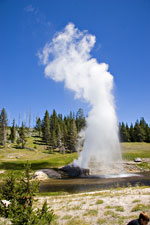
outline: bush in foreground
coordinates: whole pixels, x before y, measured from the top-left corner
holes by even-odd
[[[34,197],[38,190],[39,184],[38,182],[34,181],[32,181],[32,175],[30,172],[30,165],[27,163],[25,166],[25,170],[24,177],[22,178],[17,182],[14,177],[13,174],[6,179],[2,189],[1,188],[0,203],[0,216],[3,217],[8,218],[11,220],[12,224],[19,225],[35,225],[33,224],[40,225],[49,225],[53,219],[54,215],[53,211],[48,208],[47,202],[44,202],[42,209],[34,209],[33,206],[34,200],[35,202]]]

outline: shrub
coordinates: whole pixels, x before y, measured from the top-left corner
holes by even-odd
[[[35,181],[31,181],[32,179],[32,175],[30,172],[30,168],[31,166],[27,163],[25,166],[25,172],[23,177],[17,183],[12,173],[6,180],[2,189],[1,188],[0,205],[0,216],[11,219],[12,224],[19,225],[23,225],[21,224],[28,225],[34,225],[34,224],[38,225],[43,224],[47,225],[50,224],[54,217],[53,211],[48,208],[47,202],[44,202],[42,209],[33,210],[33,205],[35,193],[38,191],[39,186],[39,182]],[[8,200],[8,204],[5,204],[3,200],[2,199]]]

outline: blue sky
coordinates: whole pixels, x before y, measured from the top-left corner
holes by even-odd
[[[88,106],[83,102],[78,100],[74,100],[74,94],[64,88],[63,83],[57,83],[44,77],[44,67],[40,64],[36,53],[43,48],[46,42],[50,41],[54,34],[58,31],[62,30],[69,22],[73,22],[80,30],[88,30],[88,32],[96,36],[96,44],[91,56],[96,57],[99,62],[105,62],[109,64],[109,71],[114,75],[115,86],[114,90],[118,120],[130,123],[143,116],[149,124],[150,122],[150,88],[149,90],[150,82],[150,0],[12,0],[0,0],[0,98],[0,108],[5,107],[8,114],[10,124],[15,117],[17,123],[19,115],[23,121],[25,112],[27,118],[30,111],[34,120],[37,115],[43,117],[46,108],[51,112],[55,108],[58,113],[68,114],[71,111],[77,111],[81,106],[87,114]]]

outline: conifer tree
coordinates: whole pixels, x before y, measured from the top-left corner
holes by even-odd
[[[56,132],[58,121],[57,114],[55,110],[53,110],[53,112],[50,118],[50,124],[51,132],[54,130]]]
[[[10,137],[12,143],[15,143],[16,139],[16,131],[15,124],[15,120],[13,120],[13,124],[11,128],[11,132]]]
[[[126,128],[125,124],[122,122],[122,124],[120,126],[120,136],[121,142],[128,142],[129,140],[129,133],[127,129]]]
[[[40,118],[37,118],[36,123],[36,127],[34,128],[38,131],[38,135],[41,136],[42,128],[42,123]]]
[[[68,130],[66,125],[64,122],[63,127],[63,132],[62,137],[63,143],[65,148],[68,149]]]
[[[76,121],[77,131],[79,132],[81,129],[85,128],[86,124],[85,116],[84,115],[82,107],[81,109],[80,107],[76,115]]]
[[[59,124],[58,122],[57,129],[57,146],[60,148],[62,145],[62,132]]]
[[[141,142],[145,141],[146,137],[146,134],[144,129],[143,126],[142,127],[138,121],[137,120],[134,127],[135,139],[137,142]]]
[[[57,146],[57,141],[56,134],[55,130],[52,130],[51,137],[50,145],[52,150],[54,150]]]
[[[68,148],[71,152],[75,152],[76,151],[77,137],[77,129],[76,124],[74,119],[72,119],[68,133]]]
[[[50,119],[48,111],[46,110],[43,122],[43,130],[42,128],[43,132],[43,138],[47,145],[50,143],[51,134],[50,131]]]
[[[54,218],[54,214],[52,210],[51,211],[47,205],[47,202],[44,202],[42,209],[35,209],[33,208],[34,198],[35,195],[38,191],[39,187],[39,183],[33,180],[32,178],[33,174],[31,174],[30,165],[27,163],[25,166],[25,170],[24,177],[23,177],[17,182],[12,174],[7,178],[1,191],[0,200],[0,216],[10,219],[12,224],[17,225],[39,225],[37,224],[49,225],[53,219]],[[2,199],[5,199],[9,201],[9,205],[7,207],[7,205],[3,203]]]
[[[0,142],[5,148],[6,140],[7,126],[7,120],[8,122],[7,117],[7,115],[5,109],[3,108],[0,115]]]
[[[133,124],[131,123],[130,129],[129,130],[130,136],[130,140],[131,142],[135,142],[135,137]]]
[[[22,149],[24,149],[26,141],[26,134],[24,124],[22,121],[22,125],[19,129],[19,135],[20,139],[17,141],[21,143],[22,147]]]
[[[148,143],[150,143],[150,128],[147,123],[145,127],[145,132],[146,136],[145,141]]]

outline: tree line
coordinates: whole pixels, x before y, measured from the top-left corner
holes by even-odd
[[[128,124],[123,123],[119,123],[120,141],[123,142],[146,142],[150,143],[150,127],[143,117],[141,119],[136,121],[134,125],[131,122],[131,124],[129,127]]]
[[[67,116],[63,116],[62,114],[57,114],[55,109],[51,114],[46,110],[43,118],[38,117],[36,120],[36,124],[34,128],[26,127],[22,121],[22,126],[18,126],[13,119],[12,126],[8,126],[8,122],[6,110],[3,108],[0,112],[0,146],[5,148],[6,142],[14,143],[20,148],[24,148],[26,143],[27,138],[34,134],[41,138],[42,144],[46,145],[49,150],[54,151],[52,150],[57,149],[61,152],[65,152],[66,150],[72,152],[76,151],[76,146],[79,136],[79,132],[86,127],[86,118],[82,109],[79,109],[76,114],[72,112]],[[137,120],[133,126],[132,122],[131,125],[126,124],[123,122],[119,124],[119,134],[121,142],[150,142],[150,127],[143,117],[139,121]]]
[[[48,150],[53,150],[57,148],[58,148],[60,152],[64,152],[67,150],[71,152],[77,151],[76,150],[76,146],[78,138],[78,134],[86,125],[86,121],[83,110],[80,108],[77,112],[76,114],[72,112],[67,116],[63,116],[62,114],[58,114],[57,115],[56,110],[53,110],[52,114],[51,114],[46,110],[43,118],[38,117],[36,120],[36,124],[34,128],[25,127],[24,123],[22,121],[22,125],[19,127],[16,123],[15,125],[15,120],[13,120],[12,126],[8,126],[7,114],[6,113],[5,109],[3,108],[0,114],[0,145],[4,147],[5,147],[6,141],[8,141],[12,143],[16,143],[19,146],[23,148],[25,147],[26,139],[28,137],[31,135],[31,131],[32,129],[32,134],[35,133],[42,139],[43,144],[47,145]]]

